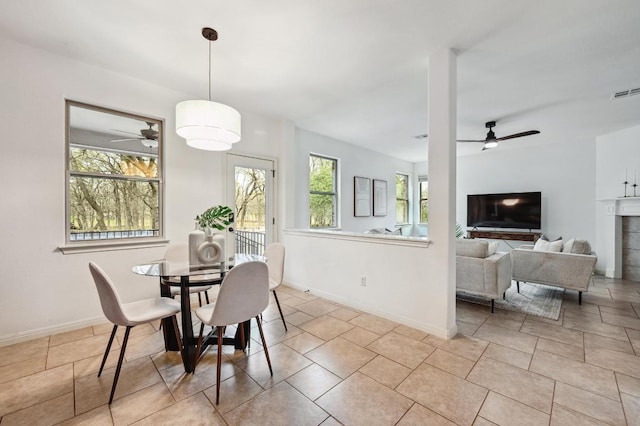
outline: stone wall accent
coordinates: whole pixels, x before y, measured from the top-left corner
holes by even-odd
[[[622,277],[625,279],[640,282],[640,216],[629,216],[621,218],[623,227],[622,232],[623,236],[622,247]]]

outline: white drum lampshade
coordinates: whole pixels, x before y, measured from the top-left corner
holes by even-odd
[[[189,100],[178,103],[176,107],[176,131],[178,135],[186,139],[187,144],[194,148],[215,151],[222,151],[231,149],[233,143],[239,142],[241,138],[241,117],[239,112],[233,108],[223,104],[205,100]]]

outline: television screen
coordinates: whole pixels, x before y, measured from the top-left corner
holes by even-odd
[[[541,192],[526,192],[522,193],[514,193],[467,195],[467,227],[489,227],[500,228],[541,229]]]

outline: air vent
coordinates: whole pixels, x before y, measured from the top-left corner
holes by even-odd
[[[419,140],[428,138],[428,134],[425,133],[426,134],[417,135],[413,137],[418,140]]]
[[[612,93],[611,97],[611,101],[628,97],[640,94],[640,88],[632,88],[634,89],[630,89],[616,92]]]

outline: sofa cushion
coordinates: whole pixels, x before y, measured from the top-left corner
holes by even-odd
[[[533,250],[537,251],[558,252],[562,251],[563,245],[563,240],[549,241],[539,238],[535,243]]]
[[[563,244],[562,252],[578,254],[591,254],[591,248],[590,243],[586,240],[574,239],[572,238]]]
[[[456,255],[459,256],[480,258],[484,258],[488,256],[489,246],[489,242],[484,240],[470,239],[456,239]]]

